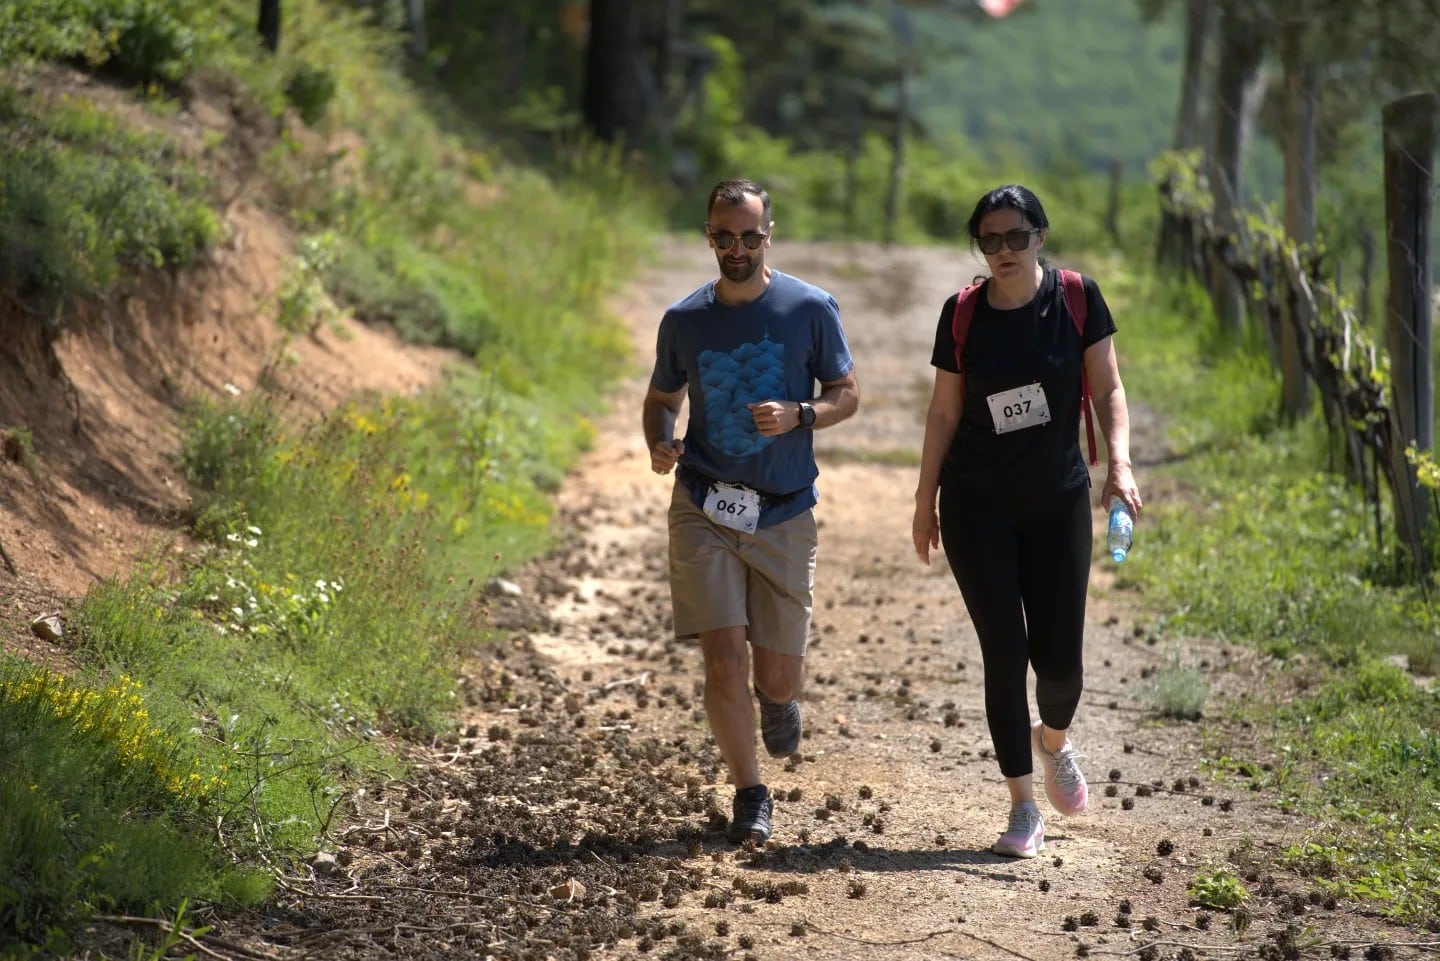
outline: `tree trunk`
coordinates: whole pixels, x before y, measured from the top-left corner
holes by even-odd
[[[1245,315],[1245,287],[1232,269],[1240,240],[1240,206],[1243,200],[1242,163],[1248,131],[1247,106],[1253,106],[1253,91],[1264,49],[1262,36],[1257,24],[1238,10],[1238,3],[1233,1],[1222,8],[1220,39],[1220,59],[1217,76],[1214,116],[1214,135],[1210,169],[1210,186],[1215,205],[1214,218],[1217,229],[1230,247],[1212,260],[1209,282],[1211,300],[1222,329],[1238,334],[1243,330]]]
[[[1109,187],[1106,211],[1104,219],[1105,229],[1111,243],[1117,250],[1122,248],[1119,223],[1123,182],[1123,161],[1118,157],[1112,157],[1109,166]]]
[[[276,52],[279,46],[281,30],[281,0],[259,0],[258,29],[265,48],[272,53]]]
[[[1212,0],[1186,0],[1186,44],[1180,100],[1172,142],[1172,149],[1182,151],[1202,146],[1204,139],[1200,115],[1204,54],[1210,27]],[[1156,245],[1159,263],[1174,267],[1180,267],[1193,263],[1193,252],[1190,248],[1191,233],[1170,211],[1163,211]]]
[[[1385,106],[1382,113],[1389,292],[1387,319],[1387,345],[1390,352],[1394,411],[1391,461],[1394,466],[1397,534],[1409,547],[1420,572],[1429,570],[1425,536],[1434,519],[1403,449],[1411,443],[1421,451],[1434,451],[1431,312],[1432,308],[1431,247],[1437,110],[1440,98],[1429,92],[1404,97]]]
[[[643,118],[640,106],[640,91],[638,82],[640,50],[639,21],[635,4],[629,0],[590,0],[590,22],[583,97],[583,114],[587,126],[601,141],[612,142],[619,140],[636,141]]]
[[[1285,23],[1282,39],[1284,75],[1285,228],[1288,240],[1302,247],[1313,247],[1316,237],[1316,183],[1315,160],[1318,72],[1315,64],[1304,53],[1306,25],[1302,20]],[[1283,317],[1280,332],[1280,363],[1282,379],[1282,412],[1291,421],[1301,419],[1311,406],[1311,385],[1305,371],[1303,357],[1310,340],[1308,329],[1295,313],[1292,299],[1288,294],[1282,298]]]
[[[908,12],[901,3],[896,0],[892,4],[892,19],[896,34],[899,54],[898,59],[897,98],[892,137],[891,164],[884,212],[883,241],[887,246],[895,242],[898,228],[904,172],[905,142],[910,117],[909,96],[911,73],[912,30]]]
[[[410,36],[409,49],[411,54],[419,58],[424,58],[428,53],[428,43],[425,17],[424,0],[406,0],[405,9],[405,23],[406,29]]]

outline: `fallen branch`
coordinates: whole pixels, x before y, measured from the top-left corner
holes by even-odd
[[[259,961],[271,961],[273,955],[254,952],[240,945],[212,935],[196,935],[176,926],[173,922],[165,919],[123,915],[95,915],[96,920],[119,925],[155,927],[164,932],[179,938],[202,953],[219,961],[234,961],[229,955],[222,954],[202,943],[202,939],[241,956]]]
[[[634,685],[643,686],[649,683],[651,672],[645,671],[634,677],[626,678],[609,682],[596,689],[598,693],[607,693],[615,689],[622,687]]]
[[[946,934],[963,933],[952,929],[943,929],[932,931],[918,937],[898,940],[873,940],[845,934],[820,928],[808,920],[802,918],[801,922],[806,929],[821,934],[850,942],[874,946],[895,946],[922,943]]]

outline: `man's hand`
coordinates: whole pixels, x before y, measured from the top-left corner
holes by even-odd
[[[663,475],[670,473],[674,468],[679,458],[684,452],[684,443],[682,439],[673,439],[675,440],[657,442],[651,450],[652,469],[655,473]]]
[[[764,436],[777,436],[799,427],[799,403],[794,401],[772,401],[747,404],[759,433]]]

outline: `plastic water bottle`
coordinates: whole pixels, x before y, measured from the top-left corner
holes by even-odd
[[[1133,542],[1133,517],[1122,499],[1112,498],[1108,521],[1107,546],[1113,561],[1118,564],[1124,561]]]

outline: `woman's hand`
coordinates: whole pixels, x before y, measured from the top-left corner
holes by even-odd
[[[912,524],[912,538],[916,552],[921,561],[928,566],[930,562],[930,551],[938,548],[940,544],[938,514],[934,504],[927,506],[917,503]]]
[[[1133,518],[1139,520],[1143,507],[1143,502],[1133,477],[1130,465],[1126,462],[1111,462],[1108,466],[1107,477],[1101,491],[1100,500],[1101,507],[1107,510],[1112,498],[1118,498],[1125,503]]]

